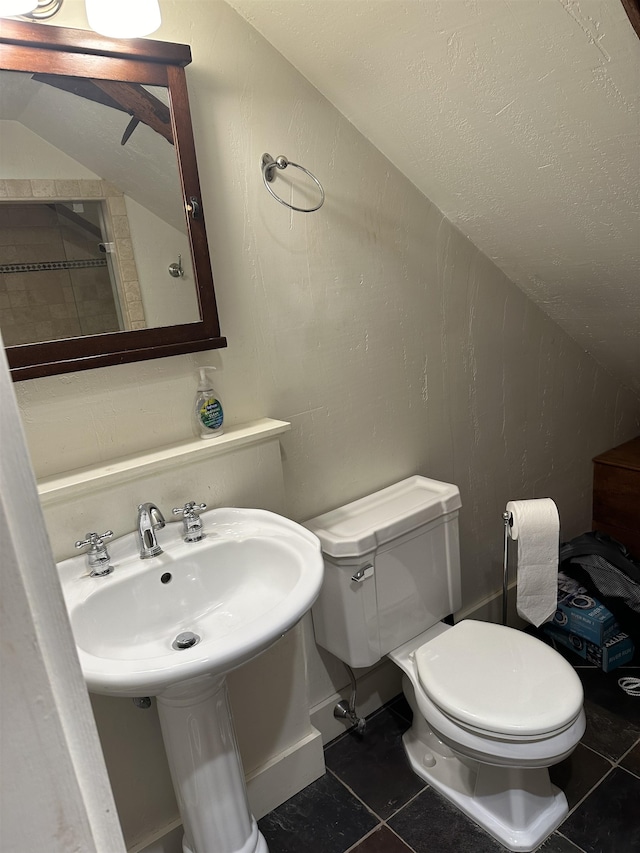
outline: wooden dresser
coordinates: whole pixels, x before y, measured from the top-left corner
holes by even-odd
[[[635,559],[640,560],[640,436],[594,458],[594,471],[592,528],[605,532],[626,545]]]

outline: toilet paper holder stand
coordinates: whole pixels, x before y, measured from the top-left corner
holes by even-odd
[[[505,511],[502,515],[504,530],[503,576],[502,614],[502,624],[506,626],[507,622],[508,590],[508,549],[509,531],[513,524],[513,517],[511,512]]]

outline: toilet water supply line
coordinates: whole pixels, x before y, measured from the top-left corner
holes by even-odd
[[[344,665],[348,672],[351,683],[351,694],[349,700],[341,700],[335,705],[333,714],[336,719],[345,719],[352,723],[355,727],[356,733],[362,735],[366,727],[366,720],[356,715],[356,704],[357,688],[355,676],[351,668],[345,663]]]

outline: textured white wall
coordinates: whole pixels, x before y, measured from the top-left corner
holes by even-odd
[[[228,0],[251,23],[488,256],[550,316],[601,363],[640,393],[640,290],[639,149],[640,141],[640,43],[619,0],[404,0],[340,0]]]
[[[465,567],[465,602],[470,603],[493,587],[499,552],[499,513],[507,499],[552,493],[558,500],[567,535],[589,524],[590,457],[637,432],[638,400],[626,393],[518,290],[281,57],[222,1],[164,0],[161,38],[191,43],[194,61],[188,70],[194,127],[222,326],[230,347],[213,355],[184,357],[20,383],[17,387],[38,475],[46,475],[190,436],[190,410],[195,387],[194,364],[211,361],[223,366],[221,387],[229,420],[241,422],[265,415],[292,421],[294,429],[283,441],[290,515],[301,520],[416,471],[459,483],[463,495],[462,542]],[[318,174],[325,186],[328,200],[318,214],[294,214],[275,202],[263,188],[258,165],[262,152],[283,153]],[[55,21],[83,25],[82,3],[71,0]],[[279,189],[298,176],[290,169],[275,180]]]
[[[462,494],[461,533],[464,601],[467,606],[500,587],[502,513],[507,499],[550,495],[558,501],[565,537],[588,528],[590,521],[591,456],[638,433],[640,404],[548,319],[328,102],[228,6],[218,0],[162,0],[164,22],[157,38],[191,43],[194,59],[188,77],[204,204],[226,350],[29,381],[16,386],[36,471],[40,477],[189,437],[196,363],[222,365],[221,391],[229,421],[244,422],[264,415],[290,421],[294,427],[282,440],[288,515],[300,521],[416,472],[458,483]],[[307,216],[289,212],[270,197],[262,184],[258,163],[263,152],[285,155],[315,172],[324,184],[328,198],[321,211]],[[345,675],[309,644],[310,695],[314,703],[330,693]],[[83,26],[85,16],[78,0],[68,0],[56,23]],[[279,190],[299,176],[289,169],[275,180]],[[129,760],[135,761],[135,742],[126,742]]]

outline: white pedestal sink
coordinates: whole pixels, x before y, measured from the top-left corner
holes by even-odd
[[[249,811],[242,768],[227,695],[225,674],[264,651],[299,621],[316,599],[322,582],[323,564],[319,542],[307,529],[265,510],[218,509],[202,515],[207,538],[197,543],[183,543],[180,523],[171,524],[157,534],[164,553],[151,559],[139,560],[137,539],[132,533],[110,544],[112,574],[98,578],[88,576],[82,556],[59,563],[63,589],[85,679],[90,691],[117,696],[156,696],[166,752],[184,826],[183,853],[268,853],[267,845]],[[197,638],[191,646],[176,648],[176,638],[188,631]]]
[[[183,853],[268,853],[268,848],[248,807],[243,770],[238,751],[229,703],[225,677],[221,676],[211,684],[187,697],[172,697],[170,693],[159,696],[157,702],[160,721],[171,774],[185,831]]]

